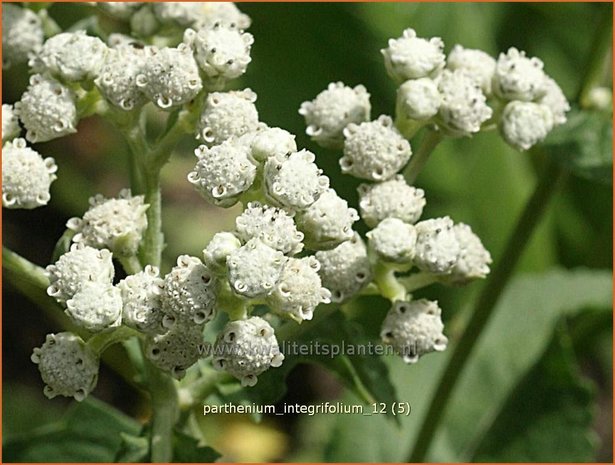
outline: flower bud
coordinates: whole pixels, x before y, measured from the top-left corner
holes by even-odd
[[[205,344],[201,326],[183,325],[177,325],[164,334],[148,337],[145,346],[145,355],[150,362],[160,369],[169,373],[178,380],[184,377],[187,369],[196,363],[205,353]]]
[[[545,105],[531,102],[513,101],[506,105],[502,114],[500,125],[501,133],[506,142],[518,150],[527,150],[536,144],[544,140],[553,127],[553,115],[550,109]]]
[[[500,53],[495,70],[493,81],[493,91],[495,95],[505,100],[509,100],[534,101],[542,97],[546,92],[546,76],[543,70],[543,62],[539,59],[534,57],[528,58],[524,51],[520,51],[512,47],[505,53]]]
[[[27,62],[30,55],[42,46],[44,39],[44,34],[41,20],[34,12],[27,8],[23,8],[14,3],[7,3],[3,5],[2,18],[2,65],[5,69],[13,65]]]
[[[123,304],[122,320],[123,324],[140,331],[150,334],[154,334],[162,332],[162,296],[164,288],[164,280],[160,278],[158,268],[148,264],[143,271],[127,277],[119,282],[117,286],[121,293]]]
[[[414,226],[396,218],[387,218],[381,222],[372,230],[367,233],[368,241],[370,249],[374,251],[379,258],[386,262],[405,264],[411,263],[414,256],[417,237],[417,233]]]
[[[487,96],[491,95],[492,82],[496,66],[496,62],[494,58],[481,50],[464,48],[460,45],[455,45],[449,55],[447,61],[447,68],[453,71],[458,70],[463,70],[467,75],[471,77],[474,82],[480,86],[483,93]]]
[[[112,285],[110,282],[99,282],[85,281],[76,294],[66,302],[67,307],[66,313],[76,325],[89,331],[96,332],[119,326],[121,322],[122,310],[123,304],[120,290]]]
[[[228,256],[233,252],[241,247],[241,242],[233,233],[227,232],[219,232],[214,235],[207,246],[203,251],[205,265],[217,274],[224,274],[226,271],[226,264]]]
[[[423,78],[405,81],[397,90],[397,99],[396,114],[408,119],[417,120],[427,120],[436,115],[440,106],[441,98],[436,82],[428,78]]]
[[[443,69],[445,62],[445,56],[443,52],[444,44],[441,38],[437,37],[429,39],[420,38],[416,36],[416,32],[413,29],[409,28],[403,31],[402,37],[395,39],[390,39],[388,43],[388,48],[380,50],[384,57],[385,66],[389,75],[394,79],[400,83],[409,79],[416,79],[426,77],[434,77]]]
[[[417,234],[414,262],[417,267],[423,271],[430,272],[436,274],[449,274],[458,259],[460,252],[460,246],[453,228],[453,221],[448,217],[444,217],[421,221],[415,225]]]

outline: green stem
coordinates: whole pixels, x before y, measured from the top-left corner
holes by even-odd
[[[160,183],[160,173],[154,173],[146,176],[145,204],[150,204],[147,213],[148,225],[144,235],[143,241],[142,260],[143,264],[150,264],[159,267],[161,262],[162,252],[164,245],[164,237],[161,229],[162,225],[161,215],[162,211]]]
[[[125,341],[133,337],[142,337],[141,333],[137,332],[137,331],[125,326],[121,326],[110,331],[99,333],[94,335],[87,341],[87,345],[97,354],[100,356],[107,348],[116,343]]]
[[[142,270],[142,266],[137,256],[131,255],[132,256],[121,257],[117,257],[120,263],[124,269],[127,274],[134,274],[138,273]]]
[[[443,136],[441,132],[436,130],[430,129],[426,133],[417,152],[413,154],[408,165],[404,171],[404,176],[409,185],[413,185],[418,175],[425,165],[430,155],[436,147],[442,140]]]
[[[211,394],[216,391],[218,385],[232,380],[232,376],[225,372],[212,371],[212,372],[202,376],[193,383],[179,390],[179,403],[181,411],[185,411],[189,410],[205,400]]]
[[[6,270],[13,276],[34,286],[37,288],[44,290],[49,286],[49,280],[44,269],[24,258],[7,248],[3,246],[2,251],[2,267]]]
[[[410,293],[421,288],[431,285],[440,281],[439,276],[426,272],[419,272],[409,276],[397,278],[399,282],[405,289],[409,293]]]
[[[150,445],[151,455],[151,461],[154,463],[167,463],[171,461],[173,457],[173,429],[179,417],[178,399],[176,386],[174,380],[168,375],[164,373],[148,361],[145,362],[147,374],[149,390],[151,397],[153,415],[151,425]]]
[[[534,192],[528,201],[514,230],[510,236],[504,251],[477,302],[476,306],[464,331],[455,347],[438,383],[438,387],[424,416],[423,423],[418,429],[419,433],[413,450],[408,458],[408,462],[423,462],[429,449],[460,375],[474,347],[489,319],[502,292],[505,288],[535,229],[543,215],[550,200],[565,177],[565,172],[558,166],[551,164],[542,174]]]
[[[388,299],[392,302],[399,300],[403,300],[406,298],[407,294],[406,288],[399,282],[395,274],[396,270],[395,267],[390,266],[380,261],[378,261],[375,267],[374,278],[374,282],[379,289],[382,296]]]
[[[608,59],[612,42],[612,14],[608,14],[602,10],[595,12],[601,16],[594,37],[590,50],[590,54],[586,66],[584,67],[585,73],[581,82],[583,83],[578,92],[577,101],[583,104],[586,100],[589,93],[593,88],[602,84],[607,67]]]

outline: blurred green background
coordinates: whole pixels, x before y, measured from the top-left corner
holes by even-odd
[[[612,186],[572,175],[555,199],[524,253],[515,279],[504,296],[456,391],[428,459],[434,461],[612,461],[612,319],[611,315],[612,221]],[[575,99],[592,46],[592,36],[601,18],[612,15],[611,4],[575,3],[384,3],[338,4],[240,3],[239,8],[251,16],[255,42],[247,74],[234,86],[252,88],[258,95],[257,105],[262,122],[296,133],[298,146],[313,150],[336,190],[356,207],[358,181],[339,172],[338,153],[319,148],[304,135],[304,123],[297,111],[302,101],[311,99],[332,81],[365,85],[371,94],[372,116],[394,113],[395,86],[385,73],[380,52],[389,38],[398,37],[406,26],[415,28],[420,36],[442,36],[448,52],[455,43],[496,54],[513,45],[543,59],[546,70],[560,85],[570,100]],[[244,417],[226,417],[203,421],[207,436],[225,456],[235,460],[364,461],[404,461],[447,355],[430,355],[415,366],[406,366],[398,360],[385,360],[399,399],[410,402],[414,412],[398,426],[384,417],[328,416],[267,417],[259,425]],[[436,150],[416,184],[425,190],[428,201],[423,218],[447,215],[471,225],[497,261],[507,237],[535,184],[541,158],[513,151],[493,131],[470,139],[446,140]],[[67,219],[85,212],[88,196],[99,192],[111,197],[128,184],[125,143],[109,125],[96,117],[81,121],[78,134],[36,146],[43,155],[56,158],[60,178],[53,184],[51,205],[34,211],[3,211],[3,243],[41,266],[46,266]],[[61,400],[46,401],[35,365],[28,360],[33,347],[40,345],[46,333],[60,329],[8,283],[3,284],[3,429],[5,441],[27,437],[33,430],[59,419],[69,403]],[[163,221],[167,244],[163,272],[167,272],[178,254],[198,255],[216,231],[231,229],[238,209],[223,210],[206,204],[184,179],[196,161],[192,153],[197,143],[186,137],[163,172]],[[337,399],[358,402],[333,375],[317,365],[301,363],[289,373],[284,403],[304,403]],[[454,339],[482,283],[475,283],[465,288],[432,287],[416,294],[438,299],[443,310],[449,336]],[[95,395],[133,417],[144,419],[148,411],[142,397],[109,369],[104,369]],[[3,103],[14,103],[27,85],[27,68],[17,67],[3,72]],[[376,335],[387,305],[381,299],[363,299],[363,316],[357,317],[369,337]],[[67,26],[95,10],[84,4],[56,4],[48,11],[62,26]]]

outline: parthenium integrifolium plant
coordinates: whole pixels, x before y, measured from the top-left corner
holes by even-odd
[[[48,204],[50,187],[57,175],[56,164],[29,146],[77,132],[79,119],[94,114],[110,120],[126,136],[137,163],[132,168],[132,185],[113,198],[92,197],[88,211],[66,223],[74,244],[46,269],[49,293],[90,339],[66,332],[49,335],[31,357],[39,368],[48,398],[60,395],[82,400],[96,387],[100,354],[121,328],[130,328],[126,335],[140,339],[143,356],[154,366],[178,379],[210,353],[212,366],[237,378],[243,386],[254,386],[261,374],[284,363],[276,333],[281,326],[295,325],[318,316],[323,304],[343,305],[364,294],[380,294],[391,302],[382,324],[380,337],[411,364],[427,353],[446,350],[447,341],[438,302],[412,298],[412,292],[429,284],[464,285],[488,275],[492,258],[470,226],[447,217],[425,219],[421,217],[429,195],[411,184],[429,152],[421,147],[414,155],[411,140],[422,128],[431,137],[467,137],[498,127],[507,144],[524,151],[543,140],[552,128],[565,122],[569,106],[558,84],[544,72],[542,61],[512,47],[496,59],[484,52],[454,45],[447,58],[441,38],[424,39],[408,28],[382,50],[385,70],[398,86],[394,116],[371,116],[370,96],[366,87],[335,82],[298,109],[305,120],[307,133],[317,145],[339,151],[341,172],[361,179],[357,210],[337,194],[311,151],[297,146],[294,134],[260,121],[253,89],[225,90],[228,83],[247,72],[253,36],[246,31],[251,20],[231,3],[99,3],[99,13],[127,23],[131,36],[100,31],[99,38],[82,31],[58,33],[45,39],[40,16],[13,3],[3,6],[3,67],[27,61],[32,73],[27,90],[15,105],[3,105],[3,207],[34,208]],[[243,205],[233,231],[216,232],[199,257],[181,255],[167,274],[160,272],[160,197],[157,178],[178,137],[188,134],[195,138],[195,164],[186,179],[206,201],[220,207]],[[146,111],[169,112],[168,130],[153,145],[147,142],[143,129]],[[204,340],[204,328],[224,312],[230,320],[214,340]],[[129,276],[117,282],[113,260],[122,264]],[[353,228],[360,219],[371,229],[363,238]],[[256,316],[251,313],[258,304],[269,310]]]

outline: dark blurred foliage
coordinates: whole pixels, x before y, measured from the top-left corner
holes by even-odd
[[[312,150],[339,193],[356,207],[358,180],[341,174],[338,163],[339,153],[319,148],[304,133],[304,123],[297,111],[302,101],[311,99],[332,81],[342,81],[349,85],[364,84],[371,94],[372,116],[394,113],[395,85],[385,74],[380,52],[390,37],[398,37],[406,26],[415,28],[420,36],[442,36],[448,52],[455,43],[480,48],[494,55],[513,45],[543,59],[546,71],[555,78],[571,101],[576,97],[590,50],[593,29],[602,15],[612,15],[611,5],[588,3],[361,3],[301,3],[291,4],[243,3],[238,6],[254,20],[250,32],[256,37],[248,73],[234,87],[251,87],[258,95],[257,104],[262,121],[296,133],[298,146]],[[524,203],[533,188],[541,160],[509,149],[493,131],[470,139],[446,140],[436,151],[416,184],[425,189],[428,202],[424,217],[447,215],[471,225],[492,253],[495,263]],[[127,184],[125,143],[106,122],[94,117],[80,122],[78,134],[35,146],[44,155],[56,158],[60,176],[53,186],[50,206],[32,211],[3,211],[3,243],[43,267],[48,264],[55,242],[64,230],[67,218],[84,213],[88,196],[100,192],[111,197]],[[525,250],[518,272],[541,271],[554,267],[612,268],[612,188],[572,176]],[[3,324],[4,433],[9,436],[57,416],[66,402],[45,400],[36,367],[28,360],[33,346],[39,346],[46,333],[60,329],[4,282],[3,301]],[[184,179],[194,162],[192,151],[196,143],[187,137],[163,172],[164,228],[168,244],[163,273],[181,252],[198,255],[214,232],[232,228],[237,209],[223,210],[208,206]],[[597,427],[605,441],[599,459],[610,460],[612,419],[610,334],[578,352],[584,370],[598,384],[600,412]],[[339,395],[339,383],[317,367],[300,366],[290,375],[287,402],[304,402]],[[95,394],[133,415],[146,415],[139,393],[130,389],[108,369],[103,371]],[[463,289],[430,288],[416,294],[438,299],[448,321],[468,305],[483,284],[475,283]],[[3,102],[16,102],[28,83],[26,67],[17,67],[2,73]],[[63,27],[94,11],[89,5],[55,4],[49,12]],[[297,417],[277,418],[272,430],[285,429],[292,453],[296,445]],[[372,299],[369,303],[384,312],[383,301]],[[152,128],[159,124],[157,115],[151,116]]]

